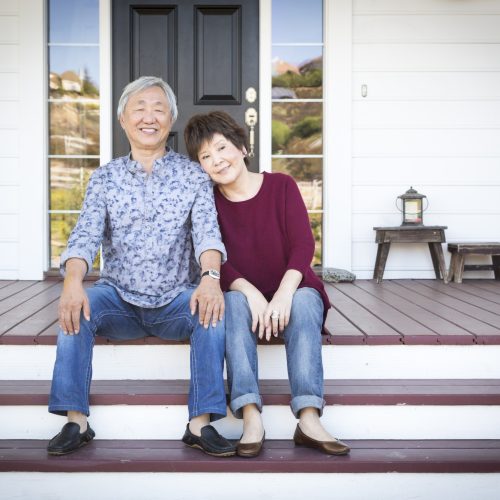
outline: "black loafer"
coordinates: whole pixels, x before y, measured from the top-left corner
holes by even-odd
[[[220,435],[214,427],[210,425],[204,426],[201,430],[201,437],[195,435],[190,431],[188,423],[182,440],[185,444],[193,448],[197,448],[210,455],[218,457],[228,457],[236,454],[236,446],[230,443],[227,439]]]
[[[72,452],[87,444],[95,437],[95,433],[87,423],[87,429],[84,433],[80,433],[80,428],[79,424],[72,422],[68,422],[63,427],[60,433],[50,440],[47,450],[49,455],[64,455]]]

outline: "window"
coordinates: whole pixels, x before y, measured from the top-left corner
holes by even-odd
[[[313,266],[322,264],[323,166],[323,10],[322,0],[272,0],[272,170],[292,175],[297,182],[307,208],[316,244]]]
[[[48,85],[49,143],[48,167],[49,173],[49,194],[50,268],[58,268],[61,253],[66,246],[69,235],[77,220],[90,175],[100,162],[99,125],[100,102],[99,97],[99,0],[48,0],[49,20],[48,43],[49,77]],[[94,264],[95,269],[99,269],[99,256]]]

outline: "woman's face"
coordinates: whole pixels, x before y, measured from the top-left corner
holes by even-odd
[[[205,172],[210,176],[212,180],[218,184],[230,184],[237,179],[246,167],[244,160],[246,153],[246,149],[240,150],[234,144],[222,135],[217,133],[210,140],[203,143],[198,153],[198,159]]]

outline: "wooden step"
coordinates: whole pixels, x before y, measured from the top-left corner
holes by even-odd
[[[407,380],[324,380],[324,398],[327,405],[500,405],[500,379]],[[189,380],[93,380],[91,388],[91,405],[186,405]],[[0,405],[47,405],[51,381],[1,380],[0,385]],[[261,380],[260,384],[264,405],[288,405],[290,400],[290,388],[287,380]]]
[[[379,473],[383,472],[418,473],[487,473],[500,472],[500,440],[360,440],[347,442],[351,448],[351,455],[339,457],[325,455],[315,450],[295,446],[291,440],[267,440],[259,457],[251,459],[237,457],[223,458],[212,457],[187,447],[179,440],[119,440],[96,440],[77,452],[63,457],[48,457],[46,450],[47,442],[40,440],[1,440],[0,445],[0,472],[190,472],[233,473],[240,472],[281,473]]]

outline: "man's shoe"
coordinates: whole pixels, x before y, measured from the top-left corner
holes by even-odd
[[[210,455],[218,457],[226,457],[235,455],[236,451],[236,447],[225,438],[219,434],[213,426],[209,425],[202,427],[200,437],[193,434],[189,428],[189,424],[187,424],[185,433],[182,440],[185,444],[193,448],[197,448]]]
[[[293,439],[296,445],[300,445],[308,447],[317,449],[327,454],[332,455],[345,455],[349,453],[350,449],[346,444],[338,440],[328,441],[319,441],[312,438],[303,433],[298,424],[297,425]]]
[[[60,433],[50,440],[47,450],[49,455],[64,455],[75,451],[81,447],[87,444],[95,437],[95,433],[88,424],[85,432],[81,433],[79,424],[72,422],[68,422],[63,427]]]
[[[248,443],[244,443],[238,442],[237,445],[236,452],[238,456],[248,458],[252,458],[257,456],[260,454],[265,438],[265,431],[262,438],[259,442]]]

